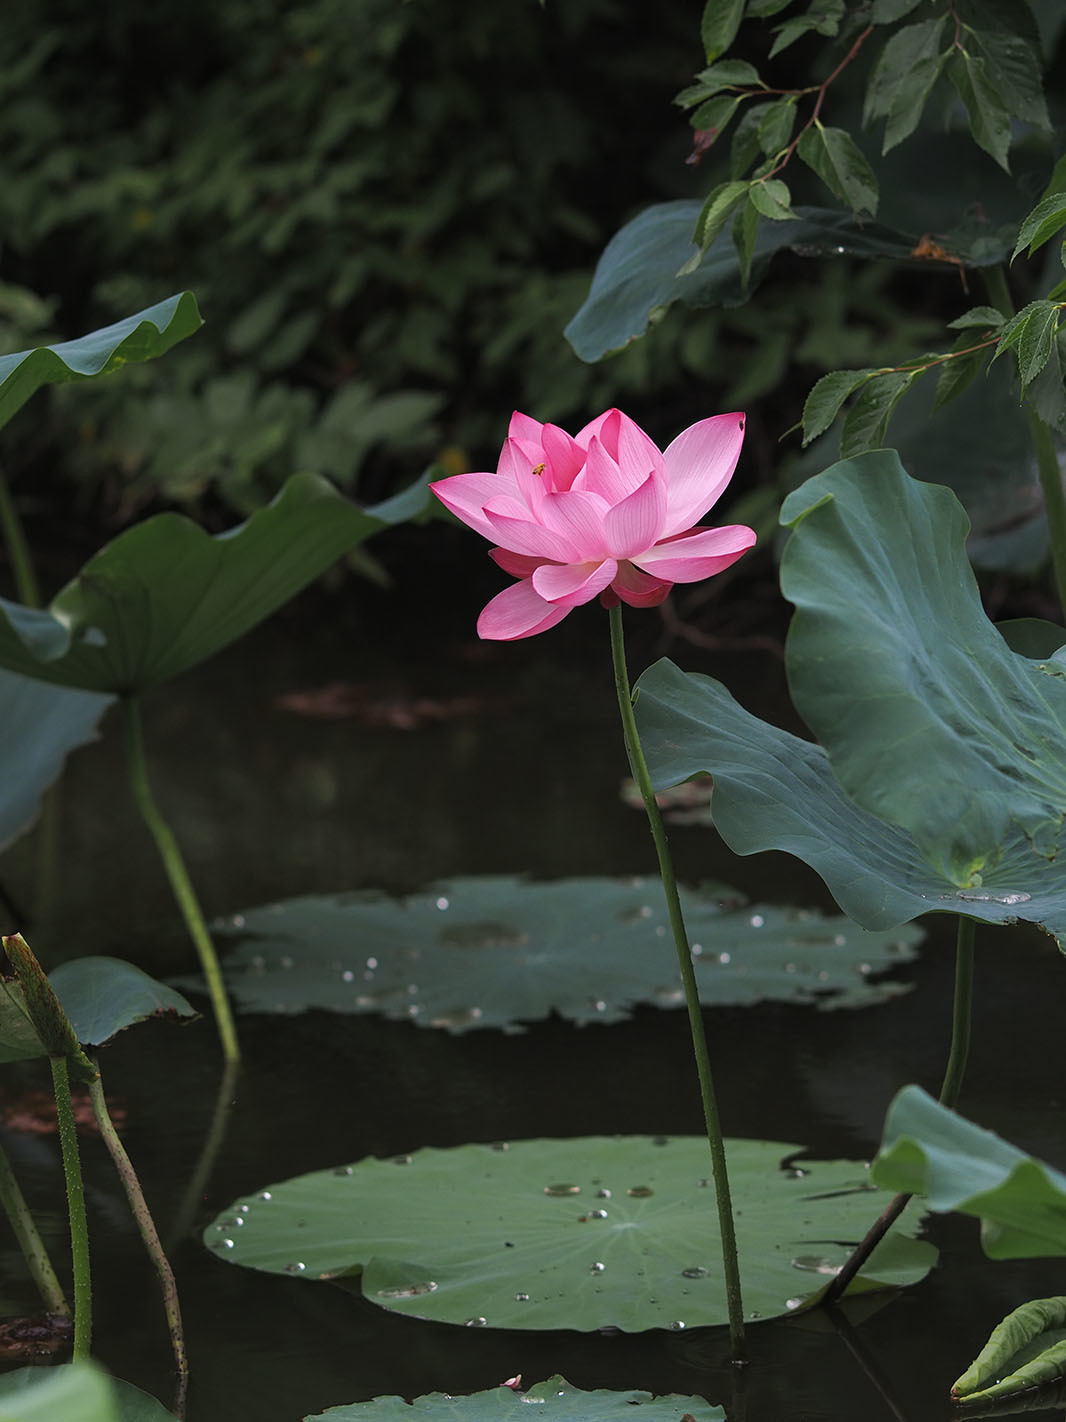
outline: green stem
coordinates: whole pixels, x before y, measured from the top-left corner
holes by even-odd
[[[1066,495],[1051,430],[1028,401],[1024,401],[1030,434],[1035,453],[1048,524],[1050,546],[1056,586],[1061,610],[1066,615]],[[993,303],[1008,320],[1015,313],[1004,268],[1000,265],[982,269],[986,288]]]
[[[241,1060],[236,1031],[217,954],[175,836],[155,803],[148,776],[138,702],[135,695],[127,694],[122,699],[125,721],[127,765],[132,791],[140,812],[154,839],[174,895],[197,952],[205,979],[226,1061],[235,1063]]]
[[[60,1143],[67,1190],[74,1287],[74,1322],[73,1361],[88,1361],[91,1350],[91,1281],[88,1234],[82,1173],[72,1105],[67,1061],[65,1057],[54,1056],[49,1058],[53,1077]]]
[[[951,1046],[939,1097],[940,1103],[953,1109],[958,1102],[968,1057],[971,1032],[974,961],[975,920],[958,915]],[[821,1302],[832,1305],[841,1297],[877,1245],[903,1212],[912,1197],[908,1192],[894,1196],[825,1291]]]
[[[733,1363],[746,1361],[741,1285],[724,1144],[693,963],[667,839],[639,737],[626,663],[621,606],[610,608],[610,626],[615,685],[629,760],[643,799],[655,847],[685,994],[711,1160],[720,1232]]]
[[[28,1206],[15,1177],[7,1154],[0,1147],[0,1203],[10,1222],[32,1278],[49,1313],[70,1318],[70,1309]]]
[[[39,588],[27,540],[6,480],[0,470],[0,527],[11,564],[18,601],[28,607],[39,608],[41,603]]]
[[[123,1185],[131,1210],[148,1253],[158,1274],[177,1372],[177,1392],[173,1411],[178,1418],[184,1418],[188,1383],[188,1365],[176,1281],[165,1253],[133,1165],[118,1135],[108,1111],[101,1079],[98,1073],[89,1086],[92,1107],[97,1124]]]

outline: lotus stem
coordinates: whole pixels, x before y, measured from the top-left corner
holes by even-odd
[[[88,1234],[82,1171],[70,1092],[70,1083],[67,1060],[62,1056],[51,1056],[50,1061],[54,1086],[59,1134],[67,1192],[74,1288],[74,1332],[72,1361],[89,1361],[91,1349],[92,1322],[91,1303],[91,1277]]]
[[[159,1279],[177,1373],[177,1386],[173,1411],[179,1419],[184,1419],[188,1385],[188,1364],[179,1302],[175,1277],[162,1245],[137,1175],[108,1111],[101,1079],[98,1073],[89,1085],[91,1104],[98,1127],[119,1175],[140,1234]]]
[[[28,607],[37,608],[41,606],[40,592],[32,557],[22,524],[2,470],[0,470],[0,527],[11,564],[18,601]]]
[[[710,1154],[720,1232],[733,1364],[746,1362],[746,1355],[741,1284],[726,1158],[697,983],[667,838],[638,733],[626,661],[621,608],[617,604],[609,613],[615,684],[627,751],[636,782],[640,788],[656,852],[685,995]]]
[[[70,1318],[70,1309],[32,1215],[16,1179],[7,1154],[0,1147],[0,1204],[7,1216],[28,1268],[46,1309],[50,1314]]]
[[[235,1026],[217,954],[176,838],[159,809],[152,794],[147,768],[138,700],[132,693],[121,698],[125,720],[127,765],[132,791],[141,814],[154,839],[172,890],[197,953],[206,982],[226,1063],[237,1063],[241,1059]]]
[[[975,920],[958,915],[951,1046],[939,1097],[940,1103],[952,1109],[957,1105],[968,1057],[971,1034],[974,958]],[[912,1197],[908,1192],[894,1196],[825,1291],[821,1302],[832,1305],[841,1297],[877,1245],[903,1212]]]

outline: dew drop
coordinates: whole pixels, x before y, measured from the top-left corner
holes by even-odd
[[[401,1299],[415,1297],[433,1292],[439,1287],[435,1281],[429,1280],[406,1286],[386,1288],[377,1291],[377,1297],[385,1299]]]
[[[391,1158],[391,1163],[404,1166],[412,1164],[413,1159],[410,1154],[399,1154]]]
[[[231,919],[231,923],[234,928],[240,929],[244,927],[246,921],[243,915],[239,914],[234,914]]]
[[[376,1000],[374,996],[365,994],[359,994],[355,1000],[356,1007],[367,1009],[375,1006]]]
[[[731,961],[731,954],[728,952],[720,952],[717,961],[723,965],[728,965]]]
[[[231,1249],[235,1247],[234,1242],[231,1238],[225,1238],[220,1241],[221,1247],[225,1249]]]
[[[417,1017],[422,1010],[420,1005],[416,1003],[407,1006],[406,1012],[409,1017]]]
[[[294,1274],[303,1273],[306,1269],[306,1264],[300,1261],[294,1261],[285,1265],[285,1271]]]
[[[491,1148],[495,1151],[502,1152],[508,1151],[510,1147],[509,1143],[505,1141],[492,1142]]]
[[[464,1320],[464,1326],[471,1327],[483,1327],[487,1326],[487,1319],[483,1316],[475,1316]],[[445,901],[445,908],[447,905],[447,901]]]
[[[449,905],[449,901],[447,897],[441,896],[436,899],[435,906],[439,911],[444,911],[448,909]]]
[[[272,1199],[271,1192],[264,1190],[258,1194],[257,1198],[262,1201],[268,1201]]]
[[[786,1300],[785,1308],[789,1310],[793,1310],[799,1307],[804,1301],[801,1297],[795,1297]]]
[[[243,1214],[248,1214],[250,1206],[245,1203],[238,1206],[239,1211]]]
[[[821,1275],[836,1276],[843,1266],[839,1264],[834,1264],[825,1257],[804,1255],[793,1258],[790,1262],[792,1267],[800,1271],[811,1272]]]
[[[520,1292],[515,1294],[515,1302],[529,1302],[530,1297],[528,1293]]]
[[[790,1179],[798,1179],[806,1177],[809,1173],[809,1171],[798,1166],[794,1166],[789,1168],[784,1172],[786,1177]]]
[[[698,957],[702,955],[704,951],[702,945],[698,943],[693,943],[690,948],[691,956],[694,957]]]
[[[366,968],[372,971],[376,970],[378,966],[378,959],[372,956],[367,958],[366,963]]]
[[[351,1165],[335,1167],[332,1173],[336,1176],[351,1176],[353,1173],[353,1168]]]
[[[681,1276],[688,1279],[698,1279],[707,1277],[709,1273],[708,1268],[701,1266],[692,1266],[681,1270]]]
[[[607,1005],[605,1001],[598,999],[593,1001],[592,1006],[597,1013],[602,1013],[607,1011]]]
[[[654,1192],[652,1188],[647,1186],[638,1186],[627,1189],[627,1195],[634,1198],[646,1198],[652,1196]]]
[[[589,1211],[587,1218],[592,1219],[608,1219],[608,1212],[604,1209],[594,1209]]]
[[[546,1195],[554,1197],[567,1196],[575,1195],[580,1193],[580,1186],[575,1184],[565,1183],[550,1184],[545,1186],[543,1191]]]
[[[354,971],[350,970],[344,970],[341,975],[344,982],[349,983],[354,982],[355,978]]]
[[[674,1320],[670,1326],[673,1331],[681,1331],[685,1330],[686,1326],[685,1322],[678,1320]]]
[[[754,928],[759,928],[765,925],[765,921],[764,916],[760,914],[754,914],[749,918],[750,925]]]
[[[596,1260],[590,1267],[590,1272],[597,1274],[604,1272],[606,1267],[604,1263]]]
[[[596,1190],[596,1197],[602,1199],[608,1199],[612,1198],[612,1193],[610,1189],[605,1187],[602,1187]]]
[[[700,1188],[706,1188],[712,1185],[712,1181],[707,1178],[702,1178],[697,1181],[697,1186]]]
[[[836,934],[833,938],[833,943],[835,946],[842,947],[846,946],[847,940],[845,934]]]

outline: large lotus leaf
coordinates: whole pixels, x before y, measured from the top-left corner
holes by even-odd
[[[636,713],[646,755],[657,789],[678,784],[700,772],[714,774],[711,808],[716,828],[732,849],[743,856],[771,848],[790,853],[810,865],[821,876],[844,912],[868,929],[889,929],[929,911],[962,912],[973,918],[1000,925],[1022,919],[1039,924],[1066,946],[1066,883],[1055,868],[1016,843],[980,888],[963,889],[924,859],[909,833],[882,821],[849,799],[835,778],[824,749],[765,722],[745,711],[722,684],[704,675],[685,673],[665,658],[648,669],[638,681]],[[1013,886],[1023,879],[1029,887],[1022,892]]]
[[[307,1174],[237,1201],[205,1231],[205,1243],[223,1259],[269,1272],[324,1279],[360,1274],[363,1296],[384,1308],[442,1322],[499,1328],[592,1330],[612,1326],[628,1331],[723,1324],[727,1316],[707,1142],[703,1137],[588,1137],[434,1149]],[[835,1274],[885,1203],[853,1161],[790,1163],[798,1147],[774,1142],[734,1140],[727,1143],[747,1318],[783,1315],[811,1300]],[[937,1256],[931,1244],[895,1232],[872,1257],[859,1284],[863,1289],[909,1283],[923,1277]]]
[[[419,1397],[409,1404],[400,1396],[379,1397],[366,1402],[337,1406],[303,1420],[308,1422],[404,1422],[516,1422],[529,1416],[528,1406],[535,1405],[537,1417],[557,1422],[631,1422],[633,1406],[643,1406],[641,1422],[677,1422],[684,1416],[692,1422],[724,1422],[725,1414],[721,1407],[708,1405],[702,1398],[673,1395],[657,1397],[645,1392],[582,1391],[557,1375],[520,1392],[505,1385],[465,1397],[435,1393]]]
[[[181,514],[163,513],[134,526],[97,552],[45,611],[36,611],[0,600],[0,664],[25,674],[69,686],[120,693],[138,691],[173,677],[243,635],[330,566],[338,557],[384,526],[383,520],[343,498],[325,479],[309,474],[291,476],[275,499],[235,529],[213,537]]]
[[[870,1170],[876,1182],[888,1190],[922,1194],[929,1209],[939,1212],[956,1211],[976,1216],[982,1221],[982,1246],[990,1258],[1002,1259],[1066,1255],[1066,1176],[943,1106],[921,1089],[914,1085],[903,1088],[892,1101],[885,1119],[881,1148]]]
[[[738,305],[747,300],[773,255],[784,248],[809,256],[853,255],[904,260],[915,245],[905,234],[869,221],[858,223],[850,213],[814,207],[795,207],[798,221],[761,223],[756,237],[750,287],[744,288],[735,248],[728,228],[716,239],[694,272],[679,276],[680,269],[696,251],[692,237],[702,205],[698,200],[677,200],[651,206],[615,233],[600,257],[587,298],[563,333],[581,360],[593,362],[635,340],[676,300],[690,307]]]
[[[894,451],[877,451],[838,463],[788,496],[780,516],[793,530],[782,559],[781,590],[797,606],[786,645],[790,688],[796,707],[821,741],[845,793],[876,816],[909,832],[927,862],[962,888],[1034,893],[1034,889],[1066,884],[1061,871],[1048,872],[1058,850],[1066,802],[1066,669],[1056,662],[1038,663],[1012,652],[985,614],[965,549],[968,521],[951,491],[909,478]]]
[[[512,877],[461,878],[399,901],[373,892],[301,898],[243,912],[218,925],[248,936],[225,962],[226,979],[237,1003],[247,1011],[290,1012],[314,1008],[353,1013],[370,1012],[457,1032],[486,1027],[522,1030],[517,1024],[546,1018],[552,1012],[580,1024],[622,1021],[637,1003],[680,1008],[684,1000],[661,887],[656,881],[585,878],[536,883]],[[836,1007],[874,1004],[902,990],[898,983],[874,984],[869,976],[913,958],[918,934],[869,934],[844,918],[826,918],[817,913],[760,906],[737,907],[738,895],[722,888],[681,893],[699,984],[706,1005],[745,1004],[769,999]]]
[[[190,291],[169,298],[130,317],[77,339],[0,357],[0,426],[6,424],[23,404],[44,384],[86,380],[109,373],[130,362],[142,362],[162,355],[174,345],[198,330],[202,323],[195,299]]]
[[[34,821],[37,815],[42,794],[57,777],[69,752],[95,737],[96,727],[113,699],[107,695],[54,686],[0,669],[0,848],[5,847]]]
[[[84,957],[61,965],[48,977],[81,1045],[99,1045],[126,1028],[155,1014],[172,1012],[184,1017],[195,1016],[195,1010],[181,994],[151,978],[135,965],[111,957]],[[0,979],[0,1062],[31,1059],[48,1054],[29,1018],[21,986],[16,979]]]

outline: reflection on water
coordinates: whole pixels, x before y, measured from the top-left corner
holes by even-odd
[[[230,1201],[285,1177],[373,1154],[401,1158],[419,1146],[546,1135],[699,1132],[700,1112],[683,1013],[645,1009],[631,1022],[591,1032],[549,1019],[517,1041],[487,1030],[460,1037],[407,1024],[320,1015],[241,1019],[247,1069],[218,1102],[219,1056],[211,1021],[134,1028],[105,1053],[108,1089],[127,1106],[126,1142],[164,1235],[174,1226],[185,1241],[174,1250],[192,1363],[191,1422],[282,1422],[374,1394],[478,1391],[521,1373],[527,1384],[561,1371],[575,1385],[698,1394],[732,1404],[727,1332],[685,1325],[647,1335],[503,1334],[469,1321],[477,1336],[391,1314],[359,1296],[355,1280],[340,1287],[225,1268],[196,1242],[195,1228]],[[642,820],[618,800],[624,771],[605,646],[594,641],[596,612],[529,643],[479,648],[466,624],[427,635],[424,608],[401,609],[362,589],[363,620],[319,594],[224,656],[147,699],[145,727],[158,796],[173,818],[210,917],[296,895],[373,887],[401,893],[458,873],[631,874],[650,871],[653,853]],[[902,1415],[916,1422],[944,1415],[947,1389],[1001,1316],[1026,1297],[1062,1291],[1053,1264],[990,1264],[978,1254],[976,1223],[950,1219],[937,1229],[945,1263],[921,1287],[854,1312],[849,1340],[819,1311],[755,1326],[743,1385],[747,1422],[841,1422]],[[950,1022],[951,919],[937,917],[910,996],[862,1011],[827,1014],[789,1006],[720,1010],[709,1018],[727,1132],[794,1142],[819,1157],[870,1158],[890,1095],[906,1080],[937,1088]],[[63,900],[31,939],[46,963],[89,951],[124,955],[160,972],[188,970],[188,952],[158,866],[124,797],[117,725],[107,724],[103,743],[75,756],[65,793]],[[1066,980],[1049,939],[978,932],[977,1032],[963,1107],[978,1120],[1062,1165],[1060,1109],[1036,1064],[1062,1057],[1052,1010]],[[118,1374],[169,1397],[169,1352],[154,1280],[101,1150],[85,1143],[94,1251],[97,1355]],[[830,907],[811,872],[776,854],[735,862],[705,827],[681,826],[671,832],[683,879],[722,879],[763,900]],[[58,1251],[64,1234],[56,1140],[10,1135],[4,1141]],[[740,699],[778,720],[786,714],[777,666],[767,656],[702,667],[684,650],[677,657],[693,669],[744,673]],[[5,884],[20,898],[32,876],[32,845],[23,842],[5,860]],[[34,1301],[9,1256],[4,1307],[31,1311]],[[210,1176],[197,1172],[206,1135],[227,1127]],[[489,924],[471,950],[508,938],[508,925]],[[827,1259],[796,1256],[797,1271],[831,1274]],[[35,1084],[37,1068],[13,1068],[14,1078]]]

